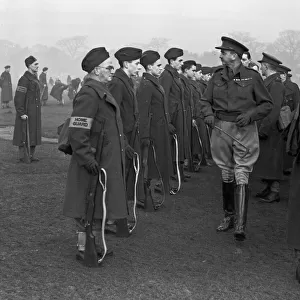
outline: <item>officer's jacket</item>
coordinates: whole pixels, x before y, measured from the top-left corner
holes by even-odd
[[[201,106],[204,116],[214,115],[215,113],[226,114],[233,116],[237,116],[242,113],[250,112],[252,121],[256,121],[261,119],[268,115],[272,109],[273,105],[271,97],[267,90],[259,73],[252,69],[245,67],[241,64],[236,73],[231,76],[228,74],[229,68],[223,66],[216,70],[212,78],[209,82],[206,90],[201,99]]]

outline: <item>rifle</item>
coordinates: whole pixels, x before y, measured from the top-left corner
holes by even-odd
[[[100,178],[101,174],[96,176],[90,175],[90,179],[88,193],[86,201],[87,205],[86,210],[85,222],[86,236],[85,250],[84,257],[84,264],[89,267],[98,267],[98,257],[95,242],[95,237],[92,232],[92,228],[94,216],[95,204],[95,198],[97,187],[98,179],[100,182],[101,176]],[[99,135],[97,148],[96,153],[96,161],[100,161],[102,149],[104,134],[103,129]],[[106,194],[106,189],[102,192]],[[102,228],[103,233],[104,228]],[[104,209],[103,212],[104,215]],[[103,225],[103,219],[102,222]]]

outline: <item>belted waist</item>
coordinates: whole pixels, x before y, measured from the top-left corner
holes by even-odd
[[[228,122],[236,122],[236,119],[239,114],[240,116],[240,113],[232,113],[220,112],[216,112],[215,115],[217,119]]]

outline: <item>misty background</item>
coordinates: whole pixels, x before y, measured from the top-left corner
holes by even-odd
[[[49,68],[48,77],[59,78],[65,83],[68,74],[73,78],[78,77],[82,79],[85,74],[81,69],[81,60],[92,47],[105,46],[110,52],[116,67],[118,67],[113,55],[118,49],[124,46],[135,46],[146,50],[153,49],[159,51],[162,56],[169,47],[178,47],[184,49],[184,58],[195,60],[203,65],[215,66],[220,64],[218,51],[213,48],[220,45],[222,35],[231,36],[247,46],[250,50],[253,60],[257,62],[262,56],[262,52],[266,52],[279,58],[284,64],[292,69],[292,80],[299,83],[300,73],[300,24],[299,20],[300,6],[300,0],[275,1],[267,0],[238,1],[232,0],[227,2],[219,0],[210,1],[190,0],[181,1],[177,0],[106,0],[0,0],[0,69],[6,65],[11,65],[11,73],[14,87],[19,77],[24,73],[25,69],[24,59],[30,55],[34,55],[40,63],[40,72],[44,66]]]

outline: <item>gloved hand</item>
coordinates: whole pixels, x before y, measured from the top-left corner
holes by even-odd
[[[125,148],[125,152],[126,156],[128,159],[132,159],[134,155],[135,152],[133,148],[128,144]]]
[[[99,173],[99,166],[97,162],[98,161],[93,160],[88,163],[89,164],[84,165],[85,169],[91,174],[95,176]]]
[[[24,120],[28,119],[28,116],[25,114],[21,116],[21,119]]]
[[[142,148],[147,147],[151,146],[150,145],[150,139],[148,138],[143,138],[141,142],[141,144]]]
[[[239,115],[238,116],[236,119],[236,125],[240,127],[243,127],[247,125],[251,122],[251,116],[249,112],[245,112],[247,113],[243,113]]]
[[[168,125],[169,132],[172,136],[173,135],[176,133],[176,129],[170,122]]]
[[[205,125],[206,123],[209,127],[214,128],[215,118],[213,115],[209,115],[211,116],[206,116],[204,119]]]

